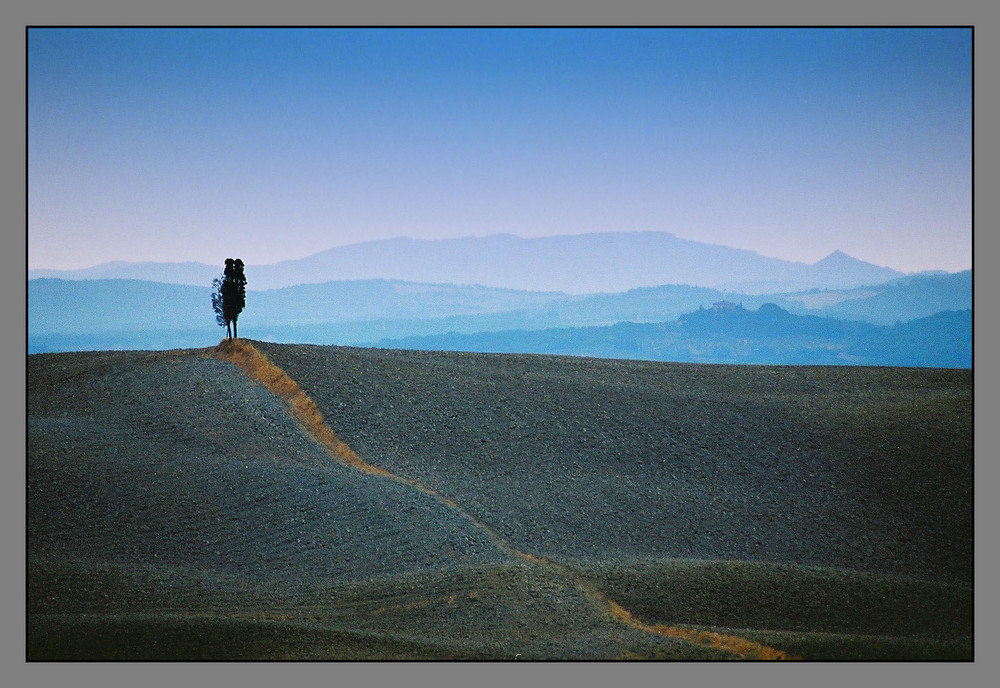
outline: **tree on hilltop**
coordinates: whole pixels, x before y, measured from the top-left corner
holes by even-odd
[[[227,258],[225,262],[225,269],[222,277],[213,279],[212,303],[218,325],[226,327],[228,339],[237,338],[237,320],[245,305],[245,291],[246,279],[244,275],[244,262],[240,259]]]

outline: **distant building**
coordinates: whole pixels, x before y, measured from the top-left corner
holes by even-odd
[[[741,308],[741,306],[731,302],[723,300],[724,301],[715,302],[712,307],[712,310],[718,312],[733,312]]]

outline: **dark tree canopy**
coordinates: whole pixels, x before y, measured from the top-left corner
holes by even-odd
[[[218,325],[227,327],[227,336],[231,339],[237,336],[237,319],[245,306],[246,280],[244,273],[244,262],[240,259],[227,258],[225,262],[225,269],[222,277],[213,280],[212,303]]]

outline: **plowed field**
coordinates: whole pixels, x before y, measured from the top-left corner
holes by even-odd
[[[972,652],[972,383],[969,371],[873,368],[704,366],[553,357],[441,353],[255,343],[193,351],[50,354],[28,356],[28,659],[64,659],[970,659]]]

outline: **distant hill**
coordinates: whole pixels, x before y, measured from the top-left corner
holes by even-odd
[[[374,280],[296,286],[278,290],[248,291],[246,309],[240,317],[240,331],[276,341],[366,344],[387,336],[432,333],[461,327],[462,320],[474,331],[527,324],[527,313],[537,311],[566,295],[484,288],[475,286],[434,285]],[[158,283],[135,280],[81,280],[37,279],[28,282],[28,352],[33,353],[81,350],[158,349],[208,346],[217,343],[223,332],[216,324],[210,301],[211,287]]]
[[[154,328],[166,330],[189,329],[203,323],[211,324],[215,322],[210,302],[211,288],[208,284],[201,287],[157,283],[138,280],[88,280],[70,281],[55,279],[38,279],[28,281],[28,335],[44,335],[53,334],[74,335],[98,332],[120,332]]]
[[[382,279],[427,283],[479,285],[520,290],[583,293],[615,292],[667,284],[682,284],[755,294],[786,292],[816,288],[839,289],[880,283],[903,276],[901,272],[857,260],[838,251],[812,265],[763,256],[756,252],[682,239],[666,232],[609,232],[524,239],[510,234],[440,240],[392,239],[366,242],[333,248],[301,259],[247,267],[248,283],[258,290],[335,281]],[[195,263],[110,263],[76,271],[29,271],[29,278],[92,279],[127,278],[179,284],[209,284],[222,268]]]
[[[720,301],[731,301],[752,311],[770,302],[793,314],[826,316],[885,325],[922,318],[945,310],[960,311],[972,308],[972,272],[913,276],[870,287],[838,290],[812,290],[782,294],[754,295],[683,285],[664,285],[615,293],[582,295],[380,280],[362,280],[249,291],[247,307],[240,319],[240,331],[246,335],[274,342],[367,345],[383,340],[417,336],[614,325],[621,322],[664,323]],[[28,347],[30,353],[81,350],[184,348],[214,344],[221,335],[210,307],[210,286],[188,286],[133,280],[73,280],[37,279],[28,282]]]
[[[928,317],[904,323],[898,323],[881,331],[879,335],[859,344],[856,350],[858,355],[891,366],[971,368],[973,356],[972,347],[972,310],[961,311],[944,311]]]
[[[784,295],[786,303],[795,301],[797,306],[818,314],[848,319],[858,319],[885,325],[921,318],[945,310],[963,310],[972,308],[973,290],[973,278],[971,269],[956,273],[922,274],[903,277],[883,284],[856,289],[842,290],[823,290],[815,289],[805,293]]]
[[[665,285],[633,289],[623,292],[572,296],[552,301],[533,315],[533,325],[525,329],[543,329],[549,327],[590,325],[609,325],[621,322],[652,323],[673,320],[700,307],[708,308],[716,302],[728,300],[754,310],[766,303],[773,303],[794,314],[833,317],[846,320],[858,320],[883,325],[923,318],[941,311],[972,309],[972,271],[958,273],[924,274],[904,277],[880,284],[841,289],[815,289],[789,293],[755,294],[684,285]]]
[[[33,269],[28,272],[29,279],[93,280],[122,279],[196,286],[210,285],[213,279],[221,274],[223,268],[196,262],[170,263],[116,261],[76,270]]]
[[[379,347],[390,348],[505,353],[557,354],[608,358],[684,362],[797,365],[862,365],[961,368],[972,368],[971,311],[948,311],[893,327],[814,316],[797,316],[773,304],[764,304],[755,312],[729,302],[707,309],[701,309],[666,323],[622,323],[600,327],[559,328],[536,331],[522,330],[473,334],[451,334],[380,341]]]

